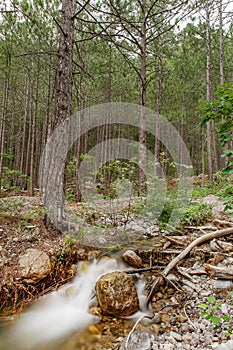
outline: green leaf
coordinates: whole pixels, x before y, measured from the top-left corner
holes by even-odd
[[[211,296],[207,298],[207,300],[210,304],[214,304],[216,302],[216,298],[213,296]]]
[[[233,291],[228,291],[228,295],[233,296]]]
[[[222,302],[217,302],[215,305],[216,308],[218,308],[222,306]]]
[[[209,315],[209,313],[205,311],[204,310],[201,314],[201,316],[205,317],[205,316]]]
[[[200,307],[198,308],[204,309],[208,308],[208,305],[204,303],[201,304],[197,306]]]
[[[224,321],[229,322],[231,321],[231,317],[226,315],[223,315],[222,318]]]
[[[220,324],[221,322],[221,318],[216,316],[212,315],[211,319],[212,323],[216,324]]]
[[[218,328],[219,330],[219,326],[217,325],[213,327],[213,329],[215,332]]]

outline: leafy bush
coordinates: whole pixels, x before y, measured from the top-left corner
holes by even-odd
[[[3,167],[2,178],[2,187],[9,190],[18,189],[24,187],[28,187],[27,179],[27,175],[26,174],[22,174],[20,171],[16,170],[9,169],[8,167]]]
[[[213,214],[211,209],[210,206],[204,203],[200,203],[194,202],[196,203],[192,203],[190,207],[186,209],[181,209],[181,213],[183,217],[181,220],[182,225],[198,225],[196,226],[203,224],[211,218]]]
[[[233,85],[228,84],[224,84],[219,86],[216,93],[217,99],[213,101],[200,106],[202,109],[203,115],[201,119],[202,124],[206,124],[208,121],[212,120],[216,121],[219,137],[220,142],[222,147],[226,146],[230,142],[228,141],[233,141],[233,137],[232,133],[233,127]],[[233,149],[225,149],[223,152],[222,157],[227,159],[227,165],[223,169],[223,173],[227,175],[233,174]]]
[[[222,302],[221,301],[217,301],[215,297],[211,296],[207,298],[207,302],[205,303],[200,304],[199,307],[205,311],[201,312],[201,316],[208,320],[214,325],[213,330],[215,331],[219,329],[220,329],[225,332],[225,337],[230,337],[232,333],[232,320],[230,316],[222,314],[221,311]],[[233,297],[233,292],[229,290],[228,294]]]

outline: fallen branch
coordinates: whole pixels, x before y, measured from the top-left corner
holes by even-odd
[[[135,274],[144,272],[151,271],[159,269],[161,269],[164,267],[162,266],[157,265],[155,266],[148,267],[135,269],[129,270],[125,270],[124,272],[128,274]]]
[[[183,238],[179,239],[179,237],[178,239],[176,235],[175,237],[173,236],[164,236],[165,239],[169,240],[169,241],[178,245],[180,245],[184,246],[185,245],[185,241],[184,243]]]
[[[233,222],[225,221],[217,219],[216,218],[213,222],[213,223],[221,226],[226,226],[224,225],[229,226],[233,226]]]
[[[210,230],[214,231],[212,230],[217,230],[217,227],[213,226],[184,226],[185,229],[199,230],[197,231],[202,230],[202,231],[206,230]]]
[[[209,233],[196,239],[191,243],[179,254],[170,262],[161,274],[156,280],[153,285],[147,298],[146,304],[148,307],[148,305],[151,301],[154,294],[157,288],[161,283],[163,279],[182,259],[186,257],[186,256],[192,249],[198,245],[215,238],[218,237],[225,235],[232,234],[233,232],[233,227],[232,227],[220,230]]]
[[[221,267],[213,266],[209,264],[204,264],[203,266],[207,272],[210,276],[211,278],[224,279],[233,280],[233,268],[227,267]]]

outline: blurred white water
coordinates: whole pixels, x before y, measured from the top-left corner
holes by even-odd
[[[50,293],[33,304],[28,311],[24,312],[11,329],[7,330],[0,339],[0,349],[17,350],[31,350],[43,344],[66,336],[74,332],[81,333],[91,324],[98,322],[98,318],[92,315],[88,312],[90,300],[94,294],[95,283],[100,276],[107,273],[115,271],[121,271],[125,269],[125,265],[118,262],[114,259],[110,258],[102,259],[98,262],[94,261],[83,270],[82,263],[78,265],[79,276],[71,283],[61,288],[57,291]]]

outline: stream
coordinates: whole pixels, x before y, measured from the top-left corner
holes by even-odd
[[[99,322],[98,316],[93,315],[88,312],[89,308],[97,305],[94,289],[96,282],[100,276],[113,271],[120,271],[128,269],[126,265],[118,259],[105,257],[98,261],[94,261],[90,263],[84,262],[80,262],[77,267],[78,271],[78,275],[73,282],[62,287],[57,291],[51,292],[32,304],[32,306],[22,313],[19,319],[14,322],[13,326],[2,328],[0,335],[0,350],[50,350],[95,349],[99,348],[92,344],[93,348],[85,346],[91,339],[91,344],[102,340],[98,336],[98,329],[93,326]],[[139,312],[128,319],[119,319],[119,328],[123,328],[124,332],[128,331],[132,328],[132,324],[131,320],[136,320],[142,313]],[[140,279],[137,283],[137,290],[141,305],[145,301],[144,290],[144,284]],[[91,337],[87,327],[91,329],[95,336]],[[119,329],[119,336],[123,331]]]

